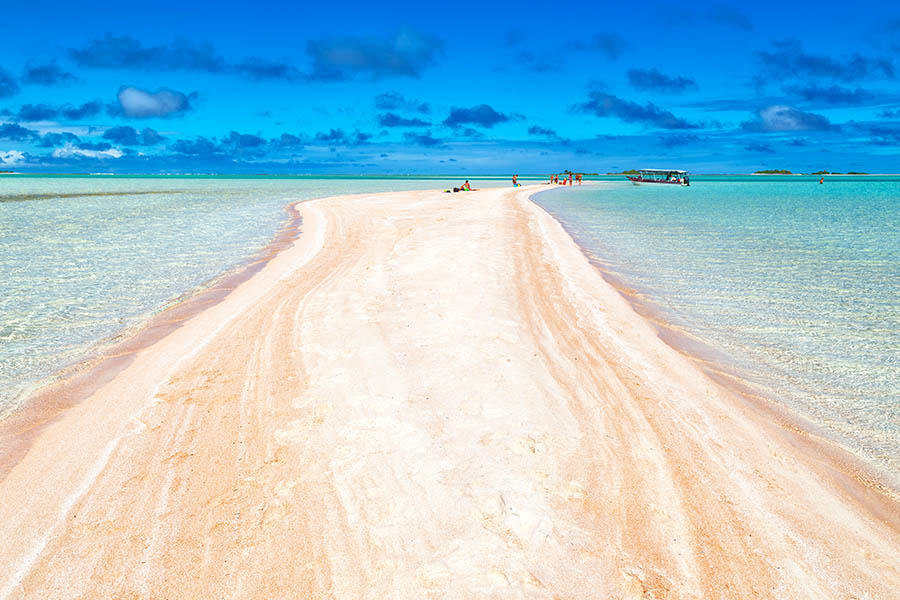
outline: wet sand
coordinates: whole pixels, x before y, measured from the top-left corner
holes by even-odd
[[[151,598],[894,598],[900,588],[900,506],[887,490],[881,490],[838,448],[774,419],[711,379],[697,363],[670,347],[588,261],[558,223],[526,198],[538,187],[455,194],[414,192],[338,197],[300,204],[304,234],[226,296],[138,350],[80,401],[69,403],[12,455],[7,452],[0,494],[0,598],[146,597]]]

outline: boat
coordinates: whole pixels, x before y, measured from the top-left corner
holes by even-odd
[[[649,184],[665,184],[685,186],[690,186],[689,174],[687,171],[666,169],[640,169],[637,176],[627,175],[627,177],[634,185]]]

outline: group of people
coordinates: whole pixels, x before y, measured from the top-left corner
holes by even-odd
[[[564,173],[561,178],[559,174],[554,174],[550,176],[550,183],[553,184],[566,185],[573,186],[573,174],[574,176],[574,182],[580,185],[582,184],[582,174],[580,173],[572,174],[574,173],[569,172],[567,176]]]
[[[567,173],[561,176],[556,174],[550,176],[550,184],[568,185],[573,186],[573,175],[574,177],[574,182],[580,185],[582,184],[582,173]],[[468,180],[466,180],[461,186],[452,188],[451,192],[473,191]],[[518,174],[512,176],[512,181],[513,187],[520,187],[521,185],[518,181]],[[451,190],[445,190],[446,192],[450,192]]]

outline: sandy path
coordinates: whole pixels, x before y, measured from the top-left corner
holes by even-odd
[[[557,223],[526,199],[529,191],[501,190],[451,195],[422,192],[334,198],[303,204],[304,236],[233,293],[148,349],[106,385],[43,430],[0,485],[0,598],[159,598],[896,598],[900,589],[900,531],[897,504],[848,478],[833,462],[815,455],[816,447],[759,418],[669,347],[592,268]]]

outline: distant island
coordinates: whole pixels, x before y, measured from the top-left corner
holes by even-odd
[[[635,175],[639,174],[639,171],[635,169],[629,169],[631,170],[626,170],[619,172],[607,172],[606,175]]]
[[[768,169],[766,170],[759,170],[754,172],[754,174],[770,174],[789,175],[793,175],[792,171],[783,169]]]

